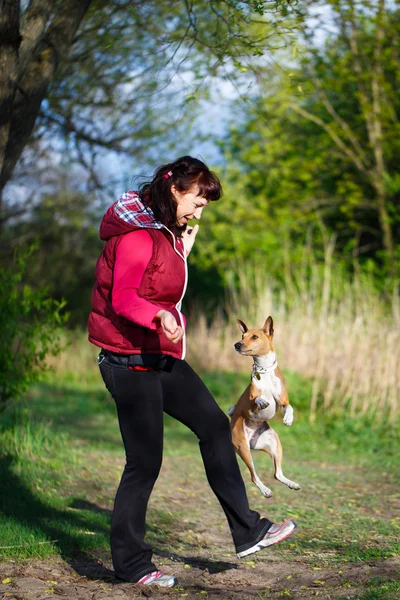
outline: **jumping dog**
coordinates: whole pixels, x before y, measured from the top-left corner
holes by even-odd
[[[271,456],[274,464],[274,475],[276,479],[292,489],[301,489],[297,483],[286,478],[282,471],[282,447],[277,433],[267,424],[275,415],[279,407],[283,414],[284,425],[291,426],[293,422],[293,409],[289,402],[284,379],[279,367],[273,345],[273,321],[270,315],[261,329],[249,329],[244,322],[238,319],[238,324],[242,334],[242,340],[234,344],[235,349],[239,354],[252,357],[254,361],[250,383],[239,399],[236,405],[231,407],[228,412],[231,417],[232,440],[236,451],[246,464],[251,474],[252,481],[260,490],[265,497],[271,497],[272,491],[263,484],[256,473],[252,459],[250,449],[263,450]]]

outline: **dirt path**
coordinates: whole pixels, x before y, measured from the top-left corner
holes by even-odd
[[[307,475],[307,491],[297,494],[273,482],[274,498],[266,501],[259,496],[256,489],[249,486],[248,491],[252,507],[275,515],[288,511],[299,514],[299,534],[286,542],[240,561],[234,555],[229,533],[223,514],[206,482],[200,460],[190,459],[190,471],[182,457],[171,456],[166,458],[149,507],[149,541],[155,551],[155,561],[159,568],[178,577],[179,587],[172,590],[157,590],[153,588],[139,588],[132,584],[115,583],[109,551],[92,552],[90,556],[78,556],[71,560],[55,559],[49,562],[31,561],[23,563],[11,561],[0,563],[0,598],[6,600],[43,600],[55,595],[71,600],[93,600],[172,597],[240,600],[250,598],[261,600],[286,598],[296,600],[306,600],[316,597],[320,600],[362,597],[378,581],[381,587],[388,583],[388,594],[367,597],[392,600],[392,583],[400,580],[400,556],[390,556],[385,560],[364,558],[360,563],[345,554],[347,545],[357,541],[362,551],[392,544],[396,531],[389,529],[387,536],[378,535],[379,530],[362,533],[366,526],[361,523],[358,541],[351,538],[356,536],[353,529],[348,539],[340,530],[352,515],[360,519],[376,514],[388,524],[399,519],[398,489],[382,480],[379,486],[358,469],[329,464],[323,473],[318,467],[317,487],[313,487],[313,466],[308,464],[297,468],[304,480]],[[118,480],[119,468],[111,457],[107,460],[103,454],[101,458],[101,487],[93,485],[90,473],[86,472],[81,482],[74,482],[75,506],[106,512],[111,511],[113,497]],[[99,456],[93,455],[91,463],[98,466]],[[328,545],[339,534],[339,541]],[[319,510],[322,502],[326,504],[324,511]]]
[[[399,577],[400,560],[394,557],[385,561],[377,561],[338,568],[322,569],[318,571],[300,561],[284,562],[271,550],[267,558],[258,561],[254,567],[250,565],[192,558],[185,563],[165,557],[158,557],[158,564],[169,573],[175,573],[179,580],[179,587],[172,590],[156,590],[152,588],[143,588],[139,590],[132,584],[115,584],[109,560],[86,561],[82,559],[69,565],[59,559],[50,564],[33,561],[25,564],[5,563],[1,565],[2,580],[11,582],[0,585],[0,597],[9,600],[45,600],[52,594],[72,600],[105,600],[112,597],[122,600],[146,596],[154,598],[169,596],[175,597],[243,600],[247,598],[265,599],[270,598],[290,598],[301,600],[316,597],[320,599],[353,598],[364,591],[369,581],[377,577],[387,580],[394,580]]]

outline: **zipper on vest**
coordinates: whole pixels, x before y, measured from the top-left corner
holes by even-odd
[[[167,227],[163,226],[171,235],[173,239],[173,247],[176,253],[181,257],[184,262],[185,270],[185,280],[183,290],[181,297],[179,301],[175,307],[179,315],[179,317],[184,333],[182,340],[182,353],[181,360],[185,359],[186,353],[186,333],[183,319],[181,311],[181,307],[183,298],[186,292],[188,280],[187,257],[179,252],[176,246],[175,241],[175,236],[172,231],[170,231]],[[185,247],[184,252],[185,254]]]

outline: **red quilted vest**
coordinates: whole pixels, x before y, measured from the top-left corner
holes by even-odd
[[[116,314],[112,306],[111,300],[113,276],[116,249],[122,235],[139,228],[119,219],[110,207],[102,222],[101,238],[107,240],[102,253],[97,261],[95,273],[96,281],[92,294],[92,309],[88,320],[89,341],[102,348],[121,354],[161,354],[170,355],[180,359],[184,358],[186,349],[185,338],[176,344],[168,340],[162,330],[161,326],[154,330],[143,327],[126,318]],[[186,287],[187,271],[182,241],[175,238],[171,232],[166,229],[146,229],[153,239],[153,255],[147,267],[138,292],[140,296],[171,312],[175,317],[178,323],[184,326],[183,318],[180,312],[180,303]]]

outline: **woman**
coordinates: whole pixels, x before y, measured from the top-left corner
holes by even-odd
[[[208,480],[226,515],[238,556],[245,556],[284,539],[294,532],[296,524],[290,519],[277,526],[250,509],[231,440],[229,422],[202,381],[185,360],[185,321],[181,311],[181,302],[185,292],[187,280],[186,258],[193,245],[198,227],[187,228],[188,220],[201,218],[202,211],[211,201],[218,200],[222,192],[219,180],[203,162],[187,155],[157,169],[152,181],[142,186],[139,192],[128,192],[109,208],[101,224],[100,236],[106,242],[96,267],[96,283],[92,296],[92,309],[89,319],[89,340],[101,348],[98,360],[104,383],[116,402],[120,429],[126,453],[126,464],[116,496],[111,529],[111,550],[116,577],[124,581],[171,587],[177,583],[175,577],[162,574],[152,562],[152,551],[144,541],[147,503],[161,466],[163,441],[163,411],[185,424],[197,435]]]

